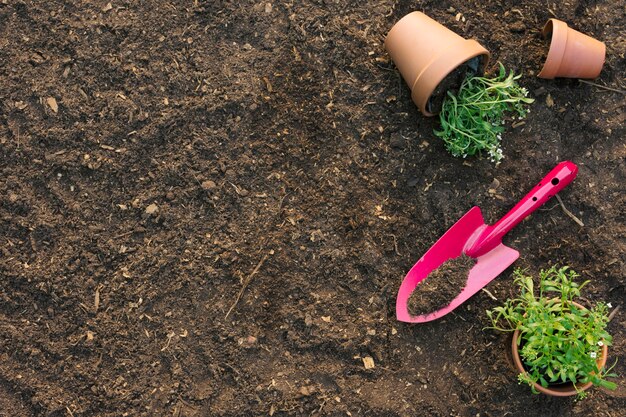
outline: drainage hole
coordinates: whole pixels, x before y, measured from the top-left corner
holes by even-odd
[[[551,182],[553,185],[557,185],[559,183],[559,179],[557,178],[553,178]]]

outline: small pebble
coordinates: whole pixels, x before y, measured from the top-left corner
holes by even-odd
[[[525,24],[521,21],[517,21],[509,25],[509,30],[514,33],[521,33],[525,31],[527,29],[526,28]]]
[[[157,205],[153,203],[146,207],[145,212],[147,214],[152,215],[158,213],[159,209],[158,205]]]
[[[399,134],[393,134],[390,139],[390,146],[395,149],[404,149],[406,145],[406,142],[403,137]]]
[[[202,182],[201,187],[205,190],[211,190],[215,188],[216,188],[216,184],[214,181],[208,180],[206,180]]]

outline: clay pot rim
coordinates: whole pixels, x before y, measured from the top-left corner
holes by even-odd
[[[428,103],[434,92],[444,79],[455,70],[466,62],[477,57],[481,57],[480,68],[486,68],[489,62],[490,54],[480,43],[472,39],[464,39],[464,40],[442,51],[431,60],[417,77],[411,88],[411,97],[425,116],[431,117],[437,114],[429,111],[428,107]],[[440,59],[446,55],[456,58],[457,59]],[[415,88],[421,83],[426,85]]]
[[[559,68],[566,49],[568,25],[564,22],[554,18],[550,18],[546,23],[542,31],[543,37],[547,39],[548,35],[551,35],[551,40],[549,49],[543,68],[537,77],[549,79],[554,78]]]
[[[533,384],[535,389],[545,394],[560,397],[577,395],[579,391],[584,391],[588,389],[593,385],[591,381],[583,384],[574,384],[570,383],[557,388],[547,388],[542,386],[538,383]],[[528,372],[524,369],[517,345],[517,341],[520,336],[520,332],[517,328],[513,333],[512,342],[512,358],[515,366],[518,371],[524,374]],[[608,356],[608,346],[603,343],[601,355],[596,362],[599,369],[602,369],[606,364]],[[587,308],[578,303],[572,302],[576,307],[583,309]]]

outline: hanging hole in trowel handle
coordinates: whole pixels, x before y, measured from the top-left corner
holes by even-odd
[[[493,226],[489,226],[474,240],[470,244],[465,253],[471,257],[476,258],[488,252],[500,244],[503,236],[525,218],[545,203],[556,194],[564,188],[576,177],[578,169],[574,163],[566,161],[560,163],[551,171],[545,176],[543,180],[520,201],[515,207]]]

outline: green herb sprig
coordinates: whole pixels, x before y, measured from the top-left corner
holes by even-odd
[[[534,99],[528,97],[528,91],[517,83],[522,74],[515,76],[512,70],[507,76],[504,66],[500,63],[499,74],[493,78],[470,76],[466,77],[456,95],[449,91],[445,99],[440,114],[441,130],[435,130],[435,135],[442,138],[448,151],[457,157],[467,157],[483,151],[487,152],[492,162],[498,163],[503,157],[501,142],[504,125],[505,114],[509,112],[516,113],[519,119],[524,119],[529,112],[525,105],[532,103]]]
[[[608,309],[610,305],[599,303],[592,309],[580,309],[572,303],[580,295],[580,291],[589,281],[578,284],[573,280],[580,275],[566,267],[554,267],[540,271],[538,290],[534,285],[533,278],[519,269],[514,271],[515,283],[519,288],[519,297],[507,300],[505,304],[487,312],[494,329],[502,331],[512,331],[519,329],[520,356],[528,369],[527,373],[518,375],[520,382],[528,383],[532,387],[535,382],[546,388],[551,383],[569,382],[576,383],[584,383],[589,382],[610,389],[616,389],[616,384],[605,379],[616,375],[608,373],[612,370],[598,369],[597,360],[601,354],[602,346],[611,344],[612,338],[605,329],[608,322]],[[580,399],[585,396],[585,392],[578,392]]]

